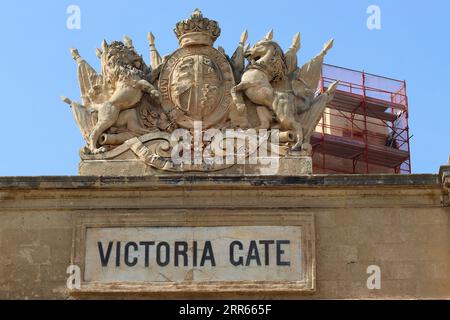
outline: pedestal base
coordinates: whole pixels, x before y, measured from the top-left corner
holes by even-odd
[[[231,165],[227,168],[220,170],[209,170],[206,168],[203,170],[193,170],[187,167],[183,170],[177,172],[187,172],[202,175],[206,175],[211,176],[228,174],[237,175],[258,175],[269,176],[273,175],[282,176],[291,176],[308,175],[312,174],[312,158],[309,156],[288,155],[283,157],[275,158],[257,158],[257,164],[239,164]],[[140,160],[133,160],[82,160],[79,165],[79,175],[84,176],[142,176],[165,175],[170,175],[174,173],[173,171],[166,171],[152,167]]]

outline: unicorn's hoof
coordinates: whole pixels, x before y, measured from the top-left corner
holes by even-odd
[[[308,154],[312,152],[312,147],[310,143],[303,143],[301,149],[304,152]]]
[[[298,151],[302,151],[302,144],[300,143],[296,143],[291,149],[291,151],[298,152]]]

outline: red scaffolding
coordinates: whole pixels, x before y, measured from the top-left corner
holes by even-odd
[[[314,152],[314,168],[316,173],[407,173],[411,173],[410,148],[410,139],[408,123],[408,101],[406,93],[406,82],[331,65],[324,65],[321,82],[321,91],[326,90],[329,85],[338,79],[339,84],[335,97],[326,110],[311,140]]]

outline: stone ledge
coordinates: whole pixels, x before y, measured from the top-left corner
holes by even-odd
[[[80,290],[72,290],[67,292],[74,298],[85,299],[91,297],[108,297],[113,298],[114,296],[151,297],[166,295],[171,298],[176,294],[185,296],[187,291],[189,295],[226,294],[247,294],[251,296],[258,294],[272,294],[277,295],[282,294],[313,295],[317,290],[289,283],[282,282],[269,284],[262,282],[245,283],[229,282],[215,282],[208,284],[194,284],[189,285],[177,283],[160,284],[156,283],[151,283],[146,285],[136,284],[118,283],[110,285],[106,284],[100,284],[86,285]]]
[[[401,186],[408,187],[427,187],[442,188],[442,183],[438,174],[420,174],[404,175],[390,174],[368,175],[330,175],[284,176],[244,176],[236,175],[212,176],[190,175],[184,175],[132,177],[110,176],[47,176],[25,177],[0,177],[0,190],[62,189],[115,189],[132,187],[133,188],[156,188],[179,187],[206,187],[210,188],[227,186],[238,187],[243,186],[266,187],[359,187]]]

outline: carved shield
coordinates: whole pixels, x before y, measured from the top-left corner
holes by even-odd
[[[232,69],[228,60],[222,53],[210,46],[191,46],[189,47],[181,48],[174,52],[165,63],[162,69],[159,82],[159,89],[162,94],[162,106],[166,111],[170,111],[175,108],[178,111],[176,121],[180,126],[188,129],[193,128],[194,121],[203,121],[203,128],[209,128],[225,120],[230,108],[232,102],[231,93],[231,89],[235,84]]]

